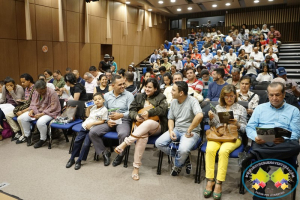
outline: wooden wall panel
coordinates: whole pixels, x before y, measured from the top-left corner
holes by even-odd
[[[132,23],[137,24],[137,15],[138,17],[137,13],[137,9],[129,6],[127,6],[127,21],[128,23]]]
[[[35,0],[35,4],[44,6],[51,7],[52,1],[53,0]]]
[[[129,25],[131,24],[127,23],[128,27],[128,35],[124,35],[124,22],[121,22],[121,45],[127,45],[129,40],[128,38],[130,38],[130,40],[136,40],[136,38],[134,37],[129,37]]]
[[[89,25],[90,31],[90,42],[93,43],[100,43],[101,39],[100,35],[101,29],[101,21],[100,17],[91,16],[89,17],[90,27]]]
[[[102,1],[98,1],[96,2],[91,3],[93,4],[88,4],[89,14],[95,16],[101,17],[102,7],[101,2],[104,2]]]
[[[17,29],[18,39],[26,39],[26,31],[25,16],[24,18],[25,14],[25,6],[24,2],[22,2],[16,1],[16,15]]]
[[[121,45],[120,48],[120,52],[119,67],[117,68],[121,69],[119,68],[124,68],[125,65],[126,67],[127,58],[126,60],[127,52],[127,47],[128,47],[130,46],[125,46]]]
[[[66,10],[79,13],[80,8],[80,4],[81,0],[67,0]]]
[[[32,41],[20,40],[19,42],[18,40],[19,56],[19,61],[20,75],[24,73],[26,73],[30,74],[33,78],[35,80],[36,80],[38,75],[37,71],[37,53],[36,49],[37,45],[36,46],[36,41]]]
[[[70,42],[79,42],[79,24],[80,20],[79,15],[80,15],[79,13],[71,12],[67,11],[67,41]]]
[[[120,69],[119,65],[120,66],[121,65],[120,56],[120,51],[121,45],[113,45],[112,52],[112,56],[114,56],[114,60],[118,65],[118,69]]]
[[[114,20],[123,21],[124,21],[124,4],[119,2],[114,2],[113,5],[114,5],[113,18]]]
[[[112,20],[112,38],[113,44],[121,44],[122,31],[121,30],[121,23],[120,21]]]
[[[67,44],[68,52],[68,68],[69,66],[72,70],[73,69],[79,70],[79,43],[69,43]]]
[[[43,73],[45,69],[55,70],[53,66],[53,51],[52,42],[46,41],[37,41],[37,58],[38,70],[38,74],[39,74]],[[48,48],[48,52],[44,53],[42,50],[42,48],[45,44]]]
[[[91,66],[95,66],[98,67],[100,59],[101,52],[101,48],[100,44],[91,44],[90,47],[91,47],[90,54],[91,59],[90,64]]]
[[[60,72],[64,72],[67,67],[68,67],[67,62],[67,43],[65,42],[53,42],[53,55],[54,69],[58,69],[62,71]]]
[[[79,46],[80,62],[80,68],[79,66],[80,72],[82,72],[83,73],[88,71],[88,70],[91,65],[90,62],[91,64],[90,49],[91,51],[90,44],[84,44],[80,43]]]
[[[0,74],[0,80],[2,80],[6,77],[9,76],[16,80],[16,82],[19,78],[19,72],[18,47],[17,40],[5,39],[0,39],[0,59],[1,63],[0,68],[1,73]]]
[[[36,16],[37,40],[52,41],[52,10],[51,8],[42,6],[36,5]]]
[[[140,48],[139,46],[134,46],[134,52],[133,57],[134,55],[133,60],[133,61],[135,64],[139,62]]]
[[[80,14],[79,29],[79,40],[81,43],[85,43],[85,14]],[[91,26],[90,29],[91,27],[90,32],[90,38],[91,36],[91,32],[93,29]],[[91,23],[90,21],[89,23]]]
[[[16,2],[15,1],[1,0],[0,1],[0,38],[6,38],[17,39],[17,35],[16,16],[16,11],[15,13],[16,6]]]
[[[107,1],[105,0],[100,1],[101,3],[101,7],[100,16],[104,18],[106,18],[107,13],[106,8]]]
[[[126,61],[123,65],[122,67],[126,69],[127,70],[129,64],[133,62],[134,62],[134,46],[127,46],[127,50],[126,53],[127,53],[126,57]]]

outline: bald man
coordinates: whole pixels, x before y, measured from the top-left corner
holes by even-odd
[[[85,80],[84,79],[80,77],[78,70],[73,70],[73,74],[74,74],[76,78],[78,83],[81,83],[84,87],[85,85]]]

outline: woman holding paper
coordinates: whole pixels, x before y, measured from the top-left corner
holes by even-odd
[[[241,139],[238,139],[234,142],[222,142],[208,141],[206,151],[206,173],[207,183],[206,188],[204,191],[204,198],[209,198],[213,192],[213,198],[217,200],[221,198],[222,191],[221,184],[225,181],[228,163],[228,159],[231,152],[233,151],[241,145]],[[245,108],[237,103],[237,93],[235,87],[232,85],[227,85],[223,87],[220,96],[219,103],[216,107],[216,112],[224,112],[233,111],[233,115],[234,119],[229,119],[228,124],[237,126],[238,132],[241,133],[245,133],[247,112]],[[227,126],[221,123],[219,117],[211,111],[209,111],[210,125],[212,127],[218,127],[222,125]],[[216,180],[214,179],[215,157],[219,150],[219,155],[218,168]]]

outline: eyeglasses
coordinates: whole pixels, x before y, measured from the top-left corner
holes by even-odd
[[[224,99],[230,99],[228,98],[232,99],[236,97],[235,95],[232,95],[228,96],[224,96]]]

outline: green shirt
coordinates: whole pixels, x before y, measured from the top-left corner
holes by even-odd
[[[60,88],[64,87],[65,84],[64,77],[61,77],[61,79],[59,81],[55,79],[54,78],[53,84],[55,87],[56,89],[56,87]]]

